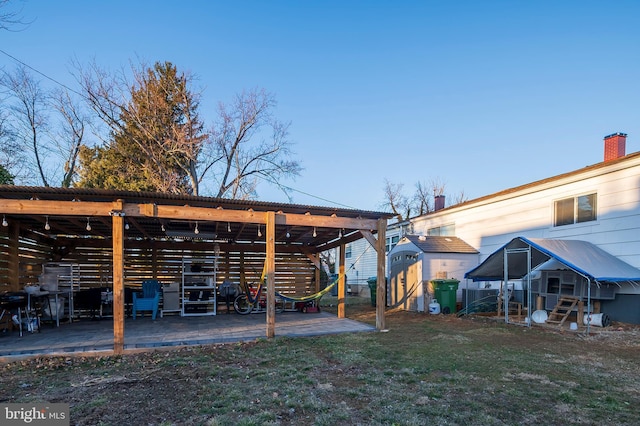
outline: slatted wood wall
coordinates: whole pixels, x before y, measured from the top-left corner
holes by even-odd
[[[37,283],[42,270],[42,264],[51,261],[80,264],[80,284],[82,289],[97,287],[111,287],[113,271],[111,246],[107,240],[85,240],[83,247],[78,247],[62,258],[54,258],[54,248],[33,238],[21,236],[17,243],[9,235],[10,230],[0,231],[0,291],[20,291],[25,285]],[[214,255],[214,249],[191,248],[189,243],[133,243],[125,244],[125,287],[140,287],[143,280],[156,277],[160,282],[181,282],[183,258],[212,259]],[[289,296],[301,296],[316,293],[315,266],[305,255],[278,253],[276,257],[276,291]],[[222,250],[220,254],[217,283],[221,284],[227,278],[236,283],[249,283],[255,286],[259,285],[265,259],[265,253],[254,251],[234,251],[226,252]],[[13,261],[16,251],[19,261],[16,266]]]

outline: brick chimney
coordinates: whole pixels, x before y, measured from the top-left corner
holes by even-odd
[[[618,132],[604,137],[604,162],[610,161],[625,156],[626,144],[626,140],[627,134]]]
[[[438,211],[444,208],[445,206],[445,196],[443,195],[438,195],[434,197],[434,210],[437,211]]]

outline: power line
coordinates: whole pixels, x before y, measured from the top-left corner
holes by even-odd
[[[1,49],[0,48],[0,52],[16,62],[26,67],[47,79],[64,88],[86,99],[85,95],[77,91],[49,76],[35,68],[22,61]]]
[[[86,99],[88,99],[85,95],[75,90],[42,72],[1,49],[0,52],[14,61],[28,68],[38,74],[69,91],[74,93]],[[319,200],[335,205],[356,210],[358,208],[347,205],[302,191],[279,183],[273,180],[263,176],[260,176],[261,179],[290,191],[294,192]]]
[[[357,210],[357,208],[352,206],[347,205],[331,200],[308,193],[279,183],[269,178],[262,176],[260,178],[268,182],[291,191],[305,195],[328,203],[347,208]]]

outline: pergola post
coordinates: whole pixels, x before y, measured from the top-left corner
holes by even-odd
[[[124,220],[123,216],[113,214],[112,219],[113,251],[113,313],[114,323],[113,327],[114,335],[114,354],[122,354],[124,351]]]
[[[386,255],[385,251],[386,243],[386,233],[387,223],[386,219],[378,219],[378,231],[376,248],[377,254],[377,265],[376,310],[376,327],[378,331],[386,329],[385,318],[386,288],[386,275],[385,271],[386,263]]]
[[[337,292],[338,296],[337,309],[337,318],[345,318],[345,303],[346,287],[345,282],[346,278],[345,274],[346,248],[345,244],[341,243],[339,247],[339,269],[338,288]]]
[[[266,213],[266,267],[267,291],[267,310],[266,314],[267,324],[266,334],[267,338],[271,338],[275,336],[275,212],[270,211]]]

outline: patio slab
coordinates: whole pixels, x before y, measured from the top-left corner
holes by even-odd
[[[135,319],[127,318],[125,322],[124,343],[125,351],[129,350],[251,341],[266,337],[266,318],[264,314],[239,315],[223,313],[215,316],[192,317],[166,316],[153,321],[149,316]],[[46,324],[42,325],[40,332],[26,333],[21,337],[17,331],[0,334],[0,361],[9,361],[15,358],[42,355],[54,355],[109,352],[113,352],[113,322],[111,318],[104,318],[99,320],[83,320],[61,324],[57,327]],[[349,319],[339,319],[333,314],[325,312],[313,313],[286,312],[276,315],[275,336],[298,337],[342,333],[365,332],[375,331],[375,327]]]

